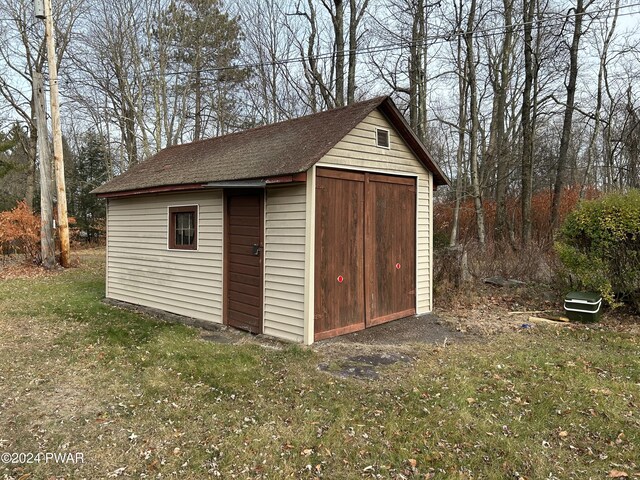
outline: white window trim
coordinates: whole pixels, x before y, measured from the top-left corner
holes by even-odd
[[[200,233],[199,204],[173,204],[167,206],[166,213],[166,221],[167,219],[166,228],[166,250],[172,252],[195,252],[199,251],[200,247]],[[196,249],[173,249],[169,247],[169,239],[171,234],[170,229],[170,209],[177,207],[196,207]]]
[[[379,148],[381,148],[389,150],[391,147],[391,139],[390,130],[386,128],[375,127],[375,145]],[[388,142],[388,146],[380,145],[378,142],[378,133],[379,131],[383,131],[387,133]]]

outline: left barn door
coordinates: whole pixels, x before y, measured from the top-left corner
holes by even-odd
[[[314,339],[318,340],[359,330],[365,328],[364,224],[365,175],[361,173],[318,168],[316,182],[315,292]]]
[[[225,286],[225,324],[254,333],[262,333],[263,323],[263,211],[264,199],[262,190],[247,192],[226,191],[225,232]]]

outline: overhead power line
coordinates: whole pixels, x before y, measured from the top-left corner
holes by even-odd
[[[577,14],[558,14],[530,22],[523,22],[515,23],[508,27],[503,26],[466,31],[462,31],[426,36],[423,42],[425,46],[451,42],[462,36],[472,33],[476,37],[486,38],[503,34],[509,29],[517,30],[528,24],[535,25],[543,25],[563,23],[569,18],[575,18]],[[215,67],[197,70],[165,72],[169,75],[184,75],[196,73],[212,73],[221,71],[290,64],[303,62],[311,58],[318,60],[329,59],[336,56],[337,52],[326,52],[311,56],[301,56],[276,60],[268,62],[246,63],[220,67]],[[353,50],[356,55],[382,53],[418,45],[418,42],[406,41],[401,41],[372,47],[358,48]],[[587,12],[581,15],[591,16],[614,11],[615,6]],[[640,3],[622,5],[618,7],[619,10],[640,7]],[[617,17],[636,15],[640,15],[640,11],[619,13]],[[342,55],[346,56],[353,52],[346,49]],[[146,70],[145,73],[150,73],[154,70]]]
[[[452,42],[471,33],[474,37],[488,38],[504,34],[508,29],[517,30],[529,24],[533,25],[550,27],[564,23],[569,19],[575,18],[578,14],[572,13],[559,13],[529,22],[522,22],[514,23],[509,27],[502,25],[494,27],[455,31],[443,34],[427,35],[422,42],[414,42],[406,40],[368,47],[358,48],[353,51],[356,55],[363,55],[389,52],[414,46],[420,46],[435,45]],[[166,76],[187,75],[198,73],[213,73],[234,70],[286,65],[306,62],[311,58],[315,60],[323,60],[330,59],[336,56],[337,52],[327,52],[309,56],[305,55],[262,62],[248,62],[218,67],[214,67],[195,70],[184,70],[164,72]],[[640,15],[640,11],[622,11],[636,7],[640,7],[640,2],[618,6],[619,17]],[[580,15],[593,17],[605,13],[613,12],[616,7],[609,7],[584,13]],[[142,70],[141,73],[145,74],[156,73],[155,69],[151,68]],[[346,57],[352,50],[346,50],[341,54]],[[100,80],[109,80],[104,78]]]

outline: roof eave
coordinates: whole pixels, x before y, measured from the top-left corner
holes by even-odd
[[[202,183],[195,183],[191,184],[168,185],[118,191],[98,192],[92,192],[99,198],[114,198],[129,197],[147,194],[158,193],[166,193],[202,190],[206,188],[206,184]]]
[[[208,189],[225,188],[264,188],[269,185],[285,184],[292,183],[306,183],[307,175],[306,171],[303,172],[295,172],[291,174],[264,178],[240,180],[219,181],[187,184],[170,185],[149,187],[144,188],[105,192],[92,192],[99,198],[120,198],[151,194],[181,192],[196,191]]]

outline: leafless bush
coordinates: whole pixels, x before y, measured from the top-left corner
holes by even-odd
[[[454,249],[447,248],[436,251],[434,261],[434,281],[437,288],[445,284],[449,288],[459,288],[470,282],[478,281],[484,278],[497,276],[509,279],[516,279],[524,282],[549,284],[553,282],[558,261],[554,252],[543,245],[533,244],[526,248],[515,249],[510,246],[497,247],[493,242],[483,248],[475,242],[470,242]]]

